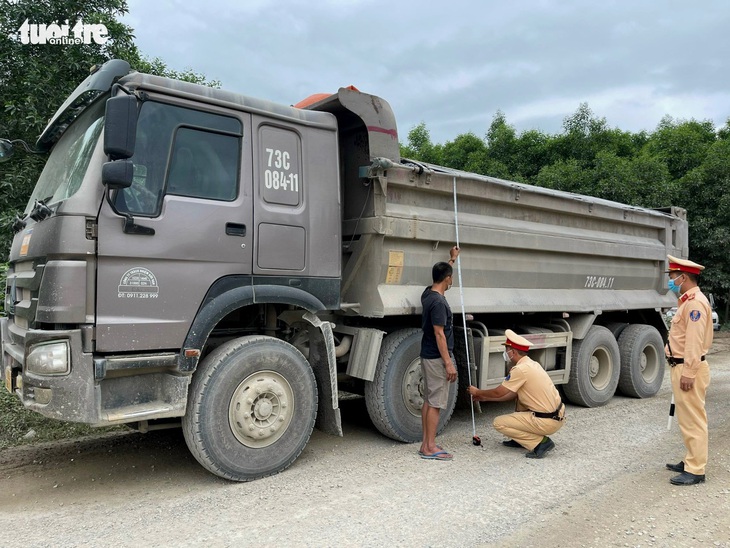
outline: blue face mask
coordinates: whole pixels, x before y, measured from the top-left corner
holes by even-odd
[[[676,285],[674,280],[670,278],[668,281],[668,286],[667,284],[668,289],[678,295],[680,294],[680,289],[682,284]]]

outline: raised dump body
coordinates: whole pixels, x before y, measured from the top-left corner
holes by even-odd
[[[99,425],[128,423],[142,429],[180,424],[192,453],[210,472],[234,480],[250,480],[283,470],[299,456],[316,424],[326,432],[341,435],[339,398],[364,395],[374,426],[395,440],[414,441],[421,438],[420,294],[431,281],[431,265],[445,259],[458,238],[463,251],[457,265],[463,285],[446,293],[455,312],[458,327],[456,354],[460,390],[454,385],[439,427],[444,428],[468,379],[482,388],[497,385],[506,373],[500,350],[508,327],[534,341],[533,356],[573,402],[594,407],[608,402],[616,390],[635,397],[651,396],[659,390],[664,374],[662,309],[677,304],[665,289],[665,254],[687,256],[687,226],[683,210],[652,211],[401,160],[395,118],[386,100],[348,88],[306,103],[306,111],[216,89],[130,72],[127,62],[115,60],[96,68],[61,107],[35,145],[51,154],[22,218],[16,221],[5,295],[6,317],[1,319],[3,380],[28,408],[50,417]],[[12,142],[0,139],[0,160],[9,158]]]

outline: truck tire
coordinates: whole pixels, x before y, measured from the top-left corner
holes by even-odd
[[[614,338],[618,340],[621,333],[625,328],[629,326],[629,324],[625,322],[610,322],[604,326],[611,331],[614,337]]]
[[[187,410],[182,422],[184,437],[192,455],[209,471],[223,478],[236,481],[249,481],[277,473],[288,467],[301,453],[312,433],[317,411],[317,388],[313,371],[301,353],[287,342],[267,336],[249,336],[230,341],[215,349],[201,364],[195,373],[189,390]]]
[[[618,344],[620,352],[621,367],[618,388],[625,395],[638,398],[644,398],[654,396],[659,390],[663,381],[665,367],[664,346],[663,340],[660,334],[653,326],[641,324],[632,324],[625,328],[618,339]]]
[[[420,362],[420,352],[421,330],[411,328],[393,332],[384,338],[373,381],[365,383],[365,397],[368,413],[375,427],[384,435],[394,440],[411,443],[422,440],[421,408],[423,404],[423,386]],[[450,384],[447,408],[441,411],[437,434],[442,431],[452,416],[455,407],[458,382]]]
[[[585,338],[573,343],[571,365],[570,378],[564,389],[566,395],[571,402],[588,407],[595,407],[605,405],[615,393],[619,381],[620,365],[620,355],[618,345],[610,330],[601,326],[594,325],[589,330]]]

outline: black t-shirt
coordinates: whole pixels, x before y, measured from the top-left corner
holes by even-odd
[[[422,328],[423,332],[420,356],[427,359],[435,359],[441,357],[437,344],[433,325],[443,326],[447,342],[449,353],[453,352],[454,345],[453,332],[453,318],[451,310],[444,296],[437,292],[432,290],[429,285],[424,291],[421,297],[422,307]]]

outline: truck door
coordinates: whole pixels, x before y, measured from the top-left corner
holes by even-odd
[[[208,289],[219,278],[231,275],[250,277],[252,270],[252,240],[253,226],[250,116],[240,113],[205,111],[150,100],[143,103],[139,113],[134,162],[134,182],[131,187],[117,192],[112,198],[117,211],[130,213],[141,230],[123,231],[124,219],[105,201],[102,205],[98,220],[97,313],[96,351],[106,352],[171,349],[180,347]]]

